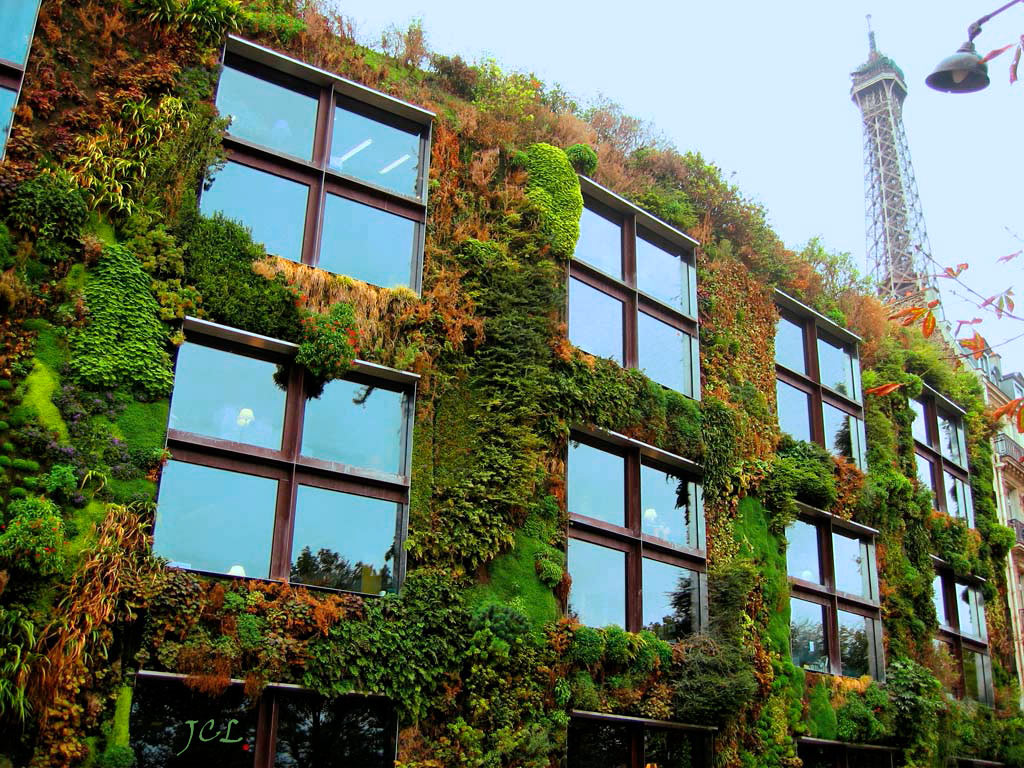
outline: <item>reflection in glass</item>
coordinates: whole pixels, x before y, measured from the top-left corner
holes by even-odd
[[[934,507],[937,501],[932,462],[919,454],[915,454],[917,470],[917,476],[920,483],[932,493],[932,503]]]
[[[580,232],[573,258],[587,263],[621,280],[622,276],[621,245],[622,231],[619,225],[608,220],[584,206],[580,221]]]
[[[275,768],[392,768],[394,761],[394,713],[387,705],[377,701],[355,697],[324,698],[311,693],[290,691],[277,693],[278,711],[274,763]]]
[[[691,339],[689,335],[641,311],[638,315],[638,367],[651,379],[671,389],[689,396],[693,395],[691,364]]]
[[[777,380],[777,399],[780,430],[796,439],[810,442],[812,438],[810,416],[810,395],[784,382]]]
[[[825,643],[824,624],[824,608],[820,605],[796,598],[790,598],[791,614],[791,651],[793,664],[813,671],[825,673],[829,672],[829,654]]]
[[[807,375],[807,370],[805,356],[805,339],[803,327],[781,315],[776,327],[775,346],[775,362],[791,370]]]
[[[630,756],[630,742],[628,726],[621,724],[604,723],[582,719],[572,719],[568,731],[567,768],[627,768],[631,765]]]
[[[851,459],[858,467],[862,466],[863,459],[860,442],[859,419],[823,401],[823,420],[826,449],[838,456],[844,456]]]
[[[697,517],[700,513],[699,489],[696,484],[645,464],[640,469],[642,532],[681,547],[700,548]]]
[[[959,465],[964,466],[962,448],[963,435],[959,420],[952,417],[938,409],[937,415],[938,420],[940,448],[943,456]]]
[[[690,570],[644,557],[642,564],[642,576],[643,594],[642,599],[644,628],[653,632],[661,639],[674,642],[698,630],[699,592],[697,574]]]
[[[710,764],[702,737],[682,730],[665,730],[654,728],[644,728],[644,768],[693,768]],[[595,764],[586,768],[596,768],[601,764]]]
[[[29,51],[39,0],[0,0],[0,48],[0,58],[12,62],[20,67],[25,65]]]
[[[297,491],[290,578],[293,582],[373,594],[395,591],[397,586],[393,570],[396,521],[399,506],[394,502],[299,484]]]
[[[267,252],[296,262],[300,261],[307,201],[309,189],[306,185],[234,162],[229,162],[218,173],[211,187],[203,193],[200,202],[201,212],[208,217],[219,211],[227,218],[236,220],[251,230],[253,240],[264,244]]]
[[[821,384],[849,397],[856,400],[860,399],[859,393],[856,388],[854,357],[845,345],[835,342],[819,334],[817,344],[820,379]]]
[[[320,396],[306,401],[301,448],[301,455],[396,474],[401,473],[403,460],[404,398],[403,393],[374,386],[339,379],[328,382]]]
[[[985,638],[984,623],[984,614],[981,601],[980,590],[957,581],[956,585],[959,628],[961,634],[977,638]]]
[[[625,572],[626,556],[624,552],[614,550],[570,537],[568,544],[568,566],[572,581],[568,604],[569,614],[576,617],[583,625],[594,627],[602,627],[610,625],[625,627]]]
[[[963,664],[965,691],[965,696],[973,700],[978,701],[982,700],[981,695],[984,688],[982,677],[982,666],[981,655],[973,651],[963,648]]]
[[[625,527],[625,460],[622,456],[594,448],[584,443],[570,442],[568,459],[568,509],[570,514],[584,516]]]
[[[950,626],[949,618],[945,606],[943,587],[943,583],[941,575],[936,575],[933,581],[932,594],[933,604],[935,608],[939,626]]]
[[[842,675],[850,677],[858,677],[872,673],[869,653],[871,636],[873,631],[871,620],[866,617],[845,611],[839,610],[837,614]]]
[[[947,471],[944,471],[945,488],[947,497],[947,511],[951,516],[963,519],[968,526],[974,528],[973,501],[969,486],[966,482]]]
[[[249,141],[307,160],[311,160],[318,103],[318,99],[289,89],[225,65],[222,71],[217,90],[216,105],[222,117],[230,117],[232,121],[228,129],[231,135]]]
[[[278,481],[270,479],[172,460],[165,465],[161,477],[154,534],[153,552],[156,556],[168,559],[173,566],[233,575],[264,578],[268,577]]]
[[[0,87],[0,157],[2,157],[10,128],[17,96],[16,92],[6,88]]]
[[[345,174],[410,197],[418,196],[420,140],[418,132],[404,130],[336,106],[334,119],[329,166]]]
[[[637,288],[642,292],[687,314],[693,314],[690,298],[691,289],[690,282],[691,275],[688,263],[678,254],[667,251],[641,237],[636,237],[636,268]]]
[[[274,377],[278,367],[271,363],[187,342],[179,348],[175,372],[175,380],[170,409],[169,428],[246,444],[275,449],[280,449],[284,415],[285,393],[275,384]]]
[[[588,353],[600,357],[608,357],[621,365],[623,350],[623,306],[622,302],[574,278],[570,278],[569,291],[569,339],[571,343]]]
[[[927,424],[925,407],[923,403],[915,399],[909,399],[908,404],[910,409],[914,415],[914,419],[912,423],[912,434],[914,439],[926,445],[930,445],[927,433]]]
[[[179,680],[162,680],[141,677],[137,682],[131,699],[130,730],[130,745],[136,756],[136,768],[195,768],[199,766],[216,766],[220,768],[252,768],[255,754],[257,722],[257,704],[244,696],[242,686],[229,686],[225,692],[214,698],[191,690]]]
[[[324,209],[321,247],[318,265],[321,269],[355,278],[376,285],[386,287],[411,285],[412,262],[416,223],[412,220],[332,194],[327,194]]]
[[[818,527],[797,519],[786,529],[787,547],[786,553],[788,575],[794,578],[818,584],[824,584],[821,573],[819,548]]]
[[[835,574],[835,587],[837,591],[860,596],[870,598],[868,544],[860,539],[852,537],[833,531],[832,537]]]

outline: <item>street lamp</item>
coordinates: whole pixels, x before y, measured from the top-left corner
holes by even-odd
[[[953,55],[943,59],[926,79],[926,84],[935,90],[953,93],[967,93],[982,90],[990,83],[987,71],[987,64],[977,52],[973,41],[981,31],[981,25],[1010,7],[1024,0],[1012,0],[1003,6],[972,23],[968,28],[968,40]]]

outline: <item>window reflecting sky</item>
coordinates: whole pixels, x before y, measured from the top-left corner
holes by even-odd
[[[821,384],[853,399],[859,399],[859,393],[855,392],[853,356],[847,350],[845,346],[834,342],[823,336],[819,335],[817,341],[818,356],[820,379]]]
[[[811,442],[810,406],[810,395],[780,380],[776,380],[778,411],[778,417],[781,431],[790,435],[796,439]]]
[[[908,402],[910,409],[914,414],[914,419],[912,423],[912,434],[914,438],[925,445],[929,444],[927,433],[927,424],[924,404],[916,399],[909,399]]]
[[[660,638],[671,642],[682,638],[698,629],[699,596],[697,574],[690,570],[644,557],[642,564],[642,588],[643,628],[653,631]]]
[[[638,312],[638,366],[648,377],[661,384],[685,395],[692,395],[691,356],[690,348],[691,338],[681,331],[643,312]]]
[[[689,265],[678,255],[667,251],[641,237],[636,238],[636,270],[638,290],[687,314],[693,314],[690,304]]]
[[[788,575],[794,578],[823,585],[821,573],[818,533],[818,527],[797,519],[786,529],[787,547],[786,554]]]
[[[335,109],[329,166],[345,174],[407,196],[416,196],[419,171],[419,157],[420,139],[418,133],[411,133],[337,106]]]
[[[5,88],[0,87],[0,155],[2,155],[10,128],[17,95],[15,91]]]
[[[324,210],[322,241],[318,266],[333,273],[345,275],[382,287],[411,286],[411,279],[415,221],[332,194],[327,194]]]
[[[688,503],[680,508],[678,504],[678,491],[680,479],[656,468],[641,464],[640,474],[641,490],[641,511],[642,533],[657,537],[680,547],[698,547],[695,511],[698,507],[694,484],[688,483]]]
[[[574,254],[574,258],[585,262],[618,279],[622,279],[621,242],[621,227],[584,206],[580,222],[580,234]]]
[[[400,473],[403,459],[404,395],[395,391],[344,380],[334,380],[326,384],[321,397],[306,400],[301,451],[302,455],[396,474]]]
[[[37,10],[39,5],[38,0],[0,0],[0,54],[0,58],[5,59],[23,67],[27,58]]]
[[[807,371],[805,356],[805,340],[803,327],[791,321],[784,316],[780,316],[776,329],[775,346],[775,359],[777,363],[796,372],[806,375]]]
[[[863,616],[846,611],[838,610],[838,625],[842,675],[852,677],[858,677],[871,674],[870,653],[870,648],[873,641],[872,634],[871,620]]]
[[[577,617],[582,624],[593,627],[604,627],[610,625],[625,627],[626,606],[625,593],[625,553],[576,539],[570,538],[568,542],[568,566],[572,581],[568,604],[569,614]]]
[[[860,539],[847,536],[837,532],[833,532],[832,537],[834,566],[835,570],[835,589],[839,591],[864,597],[871,597],[868,585],[868,576],[867,547]]]
[[[288,89],[233,68],[225,67],[222,71],[217,90],[216,105],[222,117],[232,117],[228,131],[231,135],[307,160],[311,160],[318,104],[318,99]]]
[[[571,343],[592,355],[611,358],[621,365],[623,358],[623,307],[622,302],[574,278],[570,278],[569,295],[569,338]]]
[[[625,526],[625,460],[622,456],[597,449],[583,443],[570,442],[568,458],[568,509],[571,514],[594,518],[620,526]]]
[[[830,667],[824,632],[823,606],[796,598],[790,598],[791,616],[791,652],[794,665],[820,672],[828,672]]]

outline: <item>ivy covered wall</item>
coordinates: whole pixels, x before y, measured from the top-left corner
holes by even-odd
[[[1017,710],[1003,575],[1011,534],[995,518],[987,415],[978,383],[914,330],[895,329],[856,280],[822,279],[848,271],[821,250],[788,251],[766,224],[765,215],[698,155],[630,139],[630,119],[611,107],[584,113],[532,78],[435,54],[428,63],[411,30],[389,56],[356,45],[342,20],[290,0],[44,0],[0,180],[0,335],[0,754],[17,766],[130,765],[130,691],[139,668],[185,674],[190,687],[216,696],[235,677],[255,696],[270,682],[297,683],[330,697],[353,690],[386,695],[398,709],[400,765],[549,766],[564,761],[569,710],[578,709],[718,726],[717,766],[799,766],[793,738],[801,735],[894,746],[907,766],[941,766],[948,757],[972,755],[1024,766],[1024,721]],[[302,345],[305,366],[330,378],[356,354],[368,361],[420,374],[413,438],[407,577],[399,595],[371,599],[258,581],[217,579],[166,568],[150,554],[155,494],[163,465],[173,362],[186,314]],[[223,38],[229,31],[435,111],[422,291],[380,288],[269,256],[238,222],[200,216],[195,196],[223,162],[222,120],[211,103]],[[708,552],[710,623],[703,632],[672,644],[645,632],[585,627],[561,614],[572,581],[566,572],[565,458],[570,429],[581,424],[618,432],[702,464]],[[566,279],[583,209],[577,169],[701,240],[697,261],[703,399],[698,403],[571,346],[566,339]],[[887,684],[807,673],[790,662],[785,533],[800,500],[877,529]],[[899,390],[866,399],[868,473],[777,434],[772,344],[776,319],[775,286],[846,325],[863,338],[864,386],[899,382]],[[933,650],[932,553],[963,575],[983,576],[996,692],[994,709],[952,700],[942,692],[949,673]],[[918,394],[924,382],[966,408],[977,531],[934,511],[916,476],[907,397]],[[338,356],[323,355],[335,320],[355,335],[338,335]]]

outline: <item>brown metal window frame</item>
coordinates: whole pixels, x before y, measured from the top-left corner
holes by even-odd
[[[297,685],[282,683],[268,683],[256,702],[257,718],[256,742],[253,759],[253,768],[273,768],[275,760],[278,714],[280,707],[278,692],[291,692],[301,694],[315,694],[313,690]],[[180,681],[184,687],[187,675],[147,670],[139,670],[136,674],[137,682],[156,681]],[[385,751],[383,764],[387,765],[397,754],[398,730],[398,718],[392,707],[393,723],[389,738],[389,747]],[[379,706],[392,703],[389,698],[380,695],[351,692],[340,695],[341,699],[361,700],[370,703],[375,703]],[[230,687],[244,687],[247,681],[239,679],[231,679],[229,683]],[[326,696],[323,701],[335,701]]]
[[[663,540],[642,532],[642,516],[640,492],[640,468],[643,464],[684,478],[699,485],[701,477],[700,466],[691,461],[619,434],[590,428],[576,428],[569,439],[624,458],[624,505],[626,525],[621,526],[581,515],[569,515],[568,537],[625,553],[626,558],[624,583],[626,611],[626,631],[637,632],[643,628],[642,572],[644,558],[688,569],[697,575],[698,607],[695,618],[698,630],[708,625],[707,564],[702,497],[692,500],[697,506],[697,539],[699,547],[677,547]],[[563,613],[568,613],[568,596],[562,607]],[[567,504],[571,492],[566,482]]]
[[[621,233],[620,254],[622,266],[622,280],[575,258],[570,260],[568,275],[620,301],[623,307],[621,356],[623,368],[639,368],[639,316],[641,312],[687,335],[690,339],[691,371],[691,395],[685,395],[699,401],[701,394],[699,356],[699,332],[696,307],[692,307],[694,314],[689,315],[641,292],[637,287],[636,270],[636,239],[640,237],[678,256],[690,267],[692,280],[696,281],[695,250],[699,242],[664,223],[585,176],[579,176],[585,207],[618,227]],[[567,280],[566,307],[569,305]]]
[[[896,765],[895,760],[900,750],[896,748],[876,745],[843,742],[837,740],[816,738],[804,736],[797,738],[798,756],[802,751],[807,756],[807,751],[814,750],[826,753],[825,757],[831,758],[833,768],[849,768],[851,758],[859,753],[862,758],[870,756],[872,768],[892,768]]]
[[[34,0],[36,4],[36,10],[29,36],[29,45],[24,62],[18,62],[0,58],[0,88],[15,92],[15,97],[12,107],[11,119],[6,133],[0,136],[0,162],[5,158],[6,148],[14,122],[14,115],[20,96],[20,92],[22,87],[36,27],[41,0]]]
[[[230,36],[222,56],[222,65],[254,76],[260,79],[318,99],[311,160],[296,157],[226,133],[223,141],[229,161],[305,185],[308,190],[299,263],[317,267],[320,260],[323,219],[329,193],[412,221],[415,227],[410,264],[409,288],[418,293],[421,289],[431,134],[433,113],[308,65],[238,37]],[[329,164],[335,107],[360,114],[382,124],[417,133],[419,137],[419,170],[416,195],[404,195],[332,169]]]
[[[814,527],[817,535],[819,569],[824,585],[788,576],[790,596],[820,605],[825,608],[824,634],[828,653],[830,674],[842,676],[841,650],[839,636],[838,612],[843,611],[859,615],[873,620],[873,632],[869,640],[869,653],[873,658],[876,680],[884,683],[885,671],[881,613],[875,546],[876,529],[843,519],[797,501],[800,511],[797,519]],[[836,590],[833,538],[834,532],[866,542],[868,551],[868,581],[870,596],[864,597]]]
[[[625,727],[627,731],[629,743],[630,762],[626,768],[643,768],[654,765],[645,763],[645,734],[651,731],[683,731],[700,740],[707,760],[705,765],[710,767],[714,750],[714,740],[718,730],[715,726],[687,724],[648,718],[611,714],[584,710],[570,710],[570,729],[572,721],[587,721]]]
[[[963,654],[967,650],[980,654],[984,668],[985,685],[982,692],[983,700],[978,702],[989,707],[994,706],[994,695],[990,653],[987,638],[987,628],[984,623],[984,617],[980,616],[985,637],[979,638],[961,633],[957,592],[957,585],[966,586],[976,591],[980,607],[984,610],[984,603],[980,588],[981,579],[974,577],[957,577],[946,563],[933,556],[932,558],[936,573],[941,580],[943,606],[950,623],[944,624],[940,621],[936,636],[937,640],[951,647],[959,674],[958,686],[953,692],[958,699],[966,698],[966,677]]]
[[[859,337],[834,323],[805,305],[779,291],[775,291],[775,299],[780,316],[801,328],[803,333],[803,346],[806,375],[788,368],[776,362],[775,366],[777,379],[809,395],[811,435],[814,442],[830,451],[826,442],[824,422],[823,405],[828,404],[859,420],[859,441],[864,464],[866,465],[866,446],[864,436],[864,408],[861,400],[840,393],[821,383],[818,350],[818,340],[821,336],[828,341],[841,343],[853,355],[857,393],[861,390],[859,379]]]
[[[966,438],[964,422],[965,411],[953,402],[925,384],[921,395],[915,399],[924,409],[927,442],[922,442],[914,436],[914,453],[930,462],[936,509],[951,516],[948,502],[946,473],[963,482],[970,490],[969,458],[966,454]],[[946,416],[957,421],[959,432],[965,438],[961,447],[964,453],[964,464],[960,465],[943,455],[941,448],[938,421],[939,409]],[[962,517],[957,517],[973,528],[975,523],[973,504],[973,490],[971,490],[971,509],[969,515]]]
[[[187,316],[184,323],[185,340],[223,351],[284,365],[287,386],[281,448],[276,450],[168,428],[166,446],[176,461],[277,480],[278,484],[268,580],[289,581],[297,490],[304,485],[388,501],[396,503],[394,580],[398,587],[405,580],[405,538],[407,534],[412,436],[417,375],[356,360],[348,380],[368,384],[403,393],[405,410],[401,452],[401,473],[393,474],[303,456],[300,451],[306,394],[312,387],[303,368],[290,362],[298,349],[295,345]],[[237,578],[224,573],[190,569],[220,577]],[[311,589],[333,589],[302,584]]]

